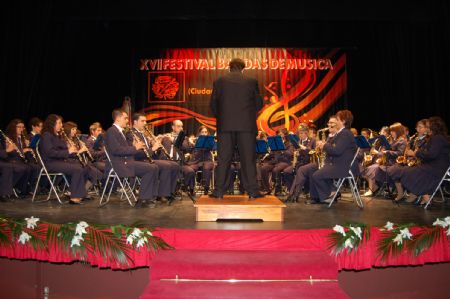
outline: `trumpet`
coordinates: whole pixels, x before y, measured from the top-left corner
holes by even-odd
[[[63,128],[62,130],[61,128],[60,133],[63,138],[64,138],[68,145],[68,147],[73,147],[77,148],[76,144],[68,137]],[[87,165],[86,161],[83,158],[79,152],[77,150],[76,155],[78,160],[82,166],[82,167],[86,167]]]
[[[1,130],[0,129],[0,134],[2,135],[5,140],[5,142],[11,144],[14,148],[14,149],[17,153],[20,158],[24,161],[26,161],[26,158],[24,154],[14,142]]]
[[[145,125],[144,129],[145,131],[148,135],[152,141],[153,142],[160,143],[155,136],[151,131],[152,130],[148,129]],[[160,148],[163,153],[166,157],[167,159],[171,160],[170,155],[162,144],[160,144]]]
[[[151,157],[150,152],[149,154],[148,149],[146,145],[144,144],[143,148],[142,148],[150,164],[153,164],[154,162]],[[134,142],[142,142],[138,136],[136,134],[133,129],[130,129],[129,131],[132,135]]]

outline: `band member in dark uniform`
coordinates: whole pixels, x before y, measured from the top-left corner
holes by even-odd
[[[285,150],[275,152],[275,164],[272,170],[272,179],[275,185],[275,190],[274,195],[281,195],[282,190],[281,173],[287,168],[292,165],[292,163],[294,152],[294,147],[288,139],[287,136],[289,131],[285,128],[283,128],[278,131],[278,135],[282,138],[285,148]]]
[[[402,191],[401,185],[402,184],[398,181],[406,167],[410,167],[414,166],[417,162],[417,158],[407,156],[408,149],[415,151],[419,150],[424,147],[428,139],[429,122],[428,119],[423,119],[418,121],[416,125],[416,134],[410,139],[406,148],[403,156],[399,156],[396,161],[397,163],[391,167],[389,167],[387,171],[389,180],[396,178],[398,179],[394,180],[397,191],[400,190]],[[405,196],[403,192],[399,192],[394,200],[397,202],[401,201]],[[415,201],[416,198],[411,198],[408,200]]]
[[[154,208],[154,204],[153,198],[157,196],[158,182],[158,176],[159,170],[157,164],[140,161],[135,161],[134,156],[144,148],[145,144],[138,140],[134,140],[133,145],[129,145],[123,130],[127,127],[128,121],[128,115],[123,109],[115,109],[112,113],[112,117],[114,122],[112,126],[107,130],[105,140],[105,147],[110,157],[112,165],[118,176],[122,178],[126,177],[131,178],[137,176],[141,178],[141,183],[139,191],[139,199],[135,206],[136,208],[141,207],[144,202],[150,202]],[[107,165],[106,171],[109,172],[110,165]]]
[[[336,119],[330,119],[329,123],[330,133],[332,128],[336,128],[336,132],[324,145],[322,142],[318,142],[317,147],[319,148],[325,153],[326,157],[323,167],[315,172],[314,173],[311,178],[310,185],[310,194],[312,199],[321,202],[329,203],[332,197],[333,181],[335,179],[347,176],[357,148],[354,137],[350,130],[353,119],[352,113],[348,110],[341,110],[336,113]]]
[[[74,156],[69,157],[69,161],[70,160],[81,162],[80,159],[82,160],[85,165],[84,166],[88,180],[86,187],[88,191],[94,186],[99,186],[99,183],[103,177],[103,173],[92,164],[92,160],[90,159],[89,150],[85,144],[77,136],[77,131],[78,127],[76,123],[70,121],[63,124],[64,135],[68,137],[67,141],[74,145],[78,151],[80,155],[73,157]]]
[[[69,158],[77,156],[80,152],[73,146],[68,146],[67,141],[60,137],[60,133],[63,128],[62,117],[51,113],[44,122],[42,134],[39,145],[39,150],[45,165],[49,172],[60,172],[65,174],[68,178],[70,182],[69,188],[70,194],[70,199],[69,203],[74,204],[80,204],[82,200],[87,195],[86,186],[87,175],[86,170],[79,162]]]
[[[369,190],[363,196],[371,196],[376,193],[381,185],[385,182],[389,184],[393,184],[393,182],[389,180],[389,176],[387,174],[388,168],[392,167],[396,162],[396,158],[401,155],[403,155],[407,142],[405,135],[404,127],[399,123],[395,123],[389,127],[391,139],[390,146],[390,150],[383,149],[377,154],[377,158],[376,163],[367,167],[363,175],[363,176],[368,182]]]
[[[85,143],[90,153],[94,160],[93,165],[103,173],[105,173],[107,158],[104,149],[104,141],[102,140],[96,141],[103,132],[102,125],[98,122],[94,122],[89,128],[90,134]]]
[[[211,151],[203,148],[199,149],[195,148],[195,144],[194,140],[188,139],[189,143],[189,147],[191,150],[191,157],[190,161],[185,164],[189,165],[194,171],[202,170],[202,181],[204,189],[204,194],[206,195],[209,193],[212,175],[214,167],[213,157]],[[209,134],[208,130],[206,126],[202,126],[198,128],[197,136],[208,136]]]
[[[258,161],[257,168],[257,172],[261,173],[260,174],[261,186],[261,191],[264,193],[270,193],[272,190],[271,180],[270,179],[270,175],[275,166],[276,162],[276,154],[268,148],[269,152],[263,155]],[[266,141],[267,143],[267,139],[266,137]]]
[[[22,121],[15,119],[10,122],[6,130],[5,135],[0,135],[0,200],[4,201],[9,197],[14,194],[13,188],[15,187],[23,197],[27,195],[28,187],[28,183],[32,169],[25,162],[25,155],[23,145],[25,141],[22,135],[24,129],[24,125]]]
[[[169,155],[170,159],[174,161],[181,161],[181,159],[184,159],[184,151],[188,151],[189,145],[186,137],[182,142],[180,148],[175,148],[174,143],[178,136],[183,129],[183,124],[181,120],[174,120],[172,123],[172,132],[166,135],[162,138],[161,143],[164,148]],[[193,168],[189,165],[184,164],[181,168],[182,173],[185,187],[187,192],[192,196],[194,195],[195,179],[195,172]],[[161,150],[160,152],[158,158],[162,160],[167,160],[169,159]]]
[[[147,162],[151,161],[158,166],[159,172],[159,181],[157,195],[159,197],[163,197],[167,199],[170,204],[174,199],[173,194],[176,188],[176,184],[180,166],[176,162],[156,159],[152,159],[152,157],[157,150],[163,146],[156,140],[152,145],[143,132],[146,125],[146,116],[141,113],[134,113],[132,117],[133,127],[126,135],[129,144],[132,145],[133,141],[135,137],[145,144],[143,150],[138,151],[134,160]]]
[[[20,180],[15,187],[20,191],[20,195],[24,196],[28,195],[32,188],[34,187],[41,168],[37,160],[35,152],[29,147],[30,141],[24,136],[27,136],[24,122],[19,119],[13,119],[8,125],[5,132],[9,140],[12,140],[16,146],[16,150],[9,153],[7,158],[8,162],[13,163],[15,168],[23,168],[28,174],[27,180]]]
[[[259,191],[256,176],[256,157],[255,146],[257,130],[256,125],[256,117],[257,113],[262,107],[263,101],[259,93],[258,83],[255,79],[244,76],[243,73],[245,66],[245,62],[241,59],[232,59],[229,65],[230,69],[229,73],[221,77],[214,82],[210,105],[213,114],[217,120],[218,146],[218,166],[216,183],[216,187],[214,191],[210,196],[216,198],[222,198],[226,190],[226,183],[229,173],[234,149],[237,145],[241,160],[241,167],[242,181],[245,189],[251,199],[263,196]]]
[[[403,171],[399,173],[399,177],[394,176],[392,179],[401,184],[396,184],[397,190],[399,194],[403,194],[403,188],[409,191],[411,199],[408,201],[413,201],[419,196],[423,196],[420,205],[426,204],[450,165],[450,145],[447,137],[448,133],[445,122],[439,117],[430,117],[429,124],[430,135],[429,139],[422,148],[413,150],[408,148],[405,155],[417,158],[420,162],[414,167],[405,167]]]
[[[300,148],[294,151],[295,166],[294,162],[283,171],[283,179],[289,191],[289,195],[293,195],[296,188],[292,188],[294,176],[299,167],[309,164],[310,160],[309,152],[313,149],[315,149],[316,143],[316,139],[311,139],[308,135],[308,128],[307,124],[300,124],[297,130],[297,134],[299,138],[299,144]],[[297,184],[298,187],[298,181]]]
[[[32,117],[29,122],[30,132],[28,139],[30,140],[36,135],[40,135],[43,127],[43,122],[40,118],[36,117]]]
[[[5,149],[3,140],[0,144],[0,201],[3,202],[7,201],[8,198],[14,194],[13,189],[14,183],[14,168],[12,164],[5,161],[8,155],[7,155],[9,151],[13,151],[14,149],[13,145],[8,144]],[[26,172],[22,173],[17,173],[18,180],[22,180],[22,176],[27,176]]]

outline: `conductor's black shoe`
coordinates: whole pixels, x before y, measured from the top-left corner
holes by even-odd
[[[170,196],[168,197],[167,198],[167,202],[169,206],[173,204],[172,203],[175,201],[175,197],[174,196]]]
[[[263,198],[265,195],[259,192],[251,194],[249,192],[249,199],[253,199],[251,200],[259,198]]]
[[[223,199],[223,194],[218,194],[214,192],[213,192],[207,196],[209,196],[209,198],[212,198]]]

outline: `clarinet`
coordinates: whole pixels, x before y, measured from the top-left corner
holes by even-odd
[[[89,151],[88,149],[87,151],[83,153],[86,158],[86,164],[88,161],[93,162],[94,160],[94,159],[92,155]],[[75,135],[75,137],[80,146],[80,148],[83,147],[87,148],[85,143],[80,139],[78,135]]]
[[[72,146],[76,147],[76,146],[72,140],[70,140],[66,133],[65,134],[64,129],[61,129],[60,134],[61,132],[61,135],[66,141],[69,147]],[[87,166],[86,162],[83,158],[80,153],[76,152],[76,155],[78,160],[82,166],[82,167],[86,167]]]
[[[145,143],[144,142],[144,147],[142,148],[150,164],[153,164],[154,162],[152,158],[151,157],[150,152],[149,154],[148,149]],[[134,140],[137,141],[139,141],[140,138],[137,135],[132,128],[130,131],[132,135]]]
[[[15,150],[20,158],[25,162],[27,161],[25,156],[23,152],[21,152],[17,145],[1,130],[0,129],[0,134],[2,135],[5,140],[5,142],[10,144],[13,145]]]
[[[155,142],[157,142],[157,140],[153,133],[146,127],[144,127],[144,129],[148,134],[151,139]],[[161,150],[168,160],[172,160],[169,153],[167,151],[164,146],[161,145],[160,150],[161,148]]]

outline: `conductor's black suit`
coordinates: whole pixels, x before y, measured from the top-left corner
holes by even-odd
[[[257,113],[262,107],[263,101],[259,93],[258,83],[256,79],[250,78],[245,76],[239,71],[233,71],[221,77],[214,82],[210,105],[213,113],[217,120],[218,154],[218,163],[215,195],[222,196],[226,190],[226,179],[229,175],[230,167],[235,146],[237,146],[241,160],[242,183],[250,196],[259,194],[256,178],[256,164],[255,143],[257,131],[256,122]]]

